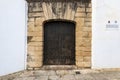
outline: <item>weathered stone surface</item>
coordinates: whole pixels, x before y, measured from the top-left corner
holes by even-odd
[[[30,42],[29,41],[28,46],[43,46],[42,42]]]
[[[83,62],[84,67],[88,67],[87,68],[91,67],[91,62],[90,61],[88,62]]]
[[[41,18],[35,18],[35,25],[38,26],[42,26],[43,22],[45,19],[40,17]]]
[[[0,80],[120,80],[120,71],[119,67],[118,69],[113,68],[111,69],[102,69],[98,70],[100,69],[96,70],[87,69],[81,70],[83,69],[66,70],[39,70],[23,71],[7,75],[3,76],[0,76]],[[52,74],[53,75],[48,75],[48,73]],[[58,74],[59,73],[61,74]]]
[[[40,64],[40,61],[38,62],[31,61],[27,63],[28,70],[29,68],[33,68],[40,67],[42,66],[42,61]]]
[[[77,61],[76,62],[77,67],[82,68],[84,68],[84,66],[83,62]]]
[[[81,12],[80,13],[76,13],[75,15],[76,19],[77,17],[80,18],[80,17],[83,18],[87,15],[86,14]]]
[[[35,18],[30,18],[29,17],[28,22],[34,22],[35,20]]]
[[[49,76],[49,78],[47,79],[52,80],[59,80],[60,77],[58,76],[53,75],[55,76]]]
[[[43,39],[44,33],[44,26],[43,22],[46,20],[53,19],[57,19],[72,20],[76,22],[76,26],[75,39],[76,40],[75,42],[76,62],[75,62],[77,67],[79,68],[90,67],[91,57],[91,39],[92,35],[91,22],[92,13],[91,2],[85,9],[85,5],[79,2],[75,3],[77,2],[72,3],[70,2],[66,4],[65,2],[64,4],[59,2],[52,3],[50,2],[48,3],[40,1],[42,2],[37,1],[39,2],[32,2],[28,3],[28,30],[27,34],[28,38],[28,46],[27,50],[28,54],[28,68],[35,69],[35,68],[39,68],[41,67],[43,63],[42,59],[43,55],[43,47],[44,37]],[[58,77],[54,76],[56,77],[52,77],[49,79],[55,79]],[[39,79],[41,77],[39,77],[35,79]]]
[[[31,17],[33,18],[34,17],[43,17],[44,16],[42,12],[38,13],[40,12],[35,13],[37,12],[34,13],[30,13],[29,12],[28,17],[32,18]]]
[[[76,58],[76,62],[83,62],[84,61],[83,56],[79,55],[77,55]]]
[[[85,56],[84,58],[83,56],[83,61],[87,62],[91,61],[91,57],[87,56]]]
[[[32,37],[31,42],[33,41],[34,42],[38,42],[43,41],[43,37],[38,37],[34,36],[36,37]]]
[[[34,29],[35,32],[43,32],[43,26],[35,26]],[[41,24],[41,23],[40,22],[40,24]]]
[[[35,25],[33,21],[32,22],[28,22],[28,33],[30,31],[34,31],[34,25]]]
[[[28,55],[32,56],[33,55],[37,55],[42,56],[43,55],[43,51],[41,50],[36,51],[32,50],[34,51],[30,50],[29,49]]]
[[[42,37],[43,33],[42,35],[42,32],[28,32],[28,36],[33,36],[38,37]]]

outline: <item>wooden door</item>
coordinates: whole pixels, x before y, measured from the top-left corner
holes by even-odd
[[[43,64],[46,65],[74,65],[75,63],[75,24],[71,22],[59,21],[52,21],[50,22],[46,22],[44,25],[44,55]]]

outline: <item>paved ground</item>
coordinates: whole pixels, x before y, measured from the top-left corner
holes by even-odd
[[[120,71],[106,71],[90,70],[38,70],[34,71],[24,71],[20,72],[5,76],[0,77],[0,80],[120,80]]]

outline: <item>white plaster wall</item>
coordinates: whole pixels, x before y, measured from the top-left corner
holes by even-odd
[[[92,0],[93,7],[93,11],[92,18],[93,16],[92,22],[93,20],[92,25],[93,23],[92,29],[93,33],[92,40],[92,68],[120,68],[120,6],[119,8],[120,4],[119,5],[120,1],[118,0]],[[109,24],[116,24],[113,22],[117,21],[118,22],[117,25],[119,25],[119,28],[106,28],[106,23],[107,25],[109,20],[112,22]]]
[[[18,71],[26,69],[25,68],[25,60],[26,56],[25,58],[26,52],[25,54],[26,49],[25,44],[26,43],[25,40],[26,33],[25,30],[26,32],[25,17],[25,1],[23,0],[0,0],[0,76],[3,75],[4,75]]]

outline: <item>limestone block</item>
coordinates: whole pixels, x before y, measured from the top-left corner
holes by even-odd
[[[84,58],[83,56],[83,61],[86,62],[91,62],[91,56],[85,56]]]
[[[35,18],[30,18],[29,17],[28,22],[34,22]]]
[[[75,49],[76,51],[81,50],[83,50],[79,47],[76,47]]]
[[[84,66],[83,62],[77,62],[76,60],[76,66],[80,68],[83,68]]]
[[[93,20],[90,18],[85,18],[85,22],[91,22]]]
[[[28,31],[34,31],[34,22],[28,22]]]
[[[31,45],[27,47],[27,50],[30,51],[42,51],[43,49],[43,47],[41,46],[31,46]],[[42,44],[42,43],[41,42],[41,44]]]
[[[83,31],[91,31],[91,27],[83,27]]]
[[[91,67],[91,62],[83,62],[84,67]]]
[[[28,34],[26,35],[30,36],[41,37],[42,37],[43,33],[42,35],[42,32],[28,32]]]
[[[43,49],[43,47],[37,46],[35,46],[35,51],[42,51]]]
[[[84,56],[89,56],[90,58],[91,54],[91,51],[83,51],[82,54]]]
[[[32,12],[33,10],[33,12],[38,11],[42,11],[42,4],[40,2],[36,2],[32,5],[34,5],[33,8]]]
[[[83,13],[85,12],[85,8],[81,8],[79,7],[78,6],[77,11],[79,14],[80,12]]]
[[[33,41],[37,41],[35,42],[43,41],[43,37],[34,37],[30,40]]]
[[[35,49],[35,47],[33,46],[28,46],[27,49],[27,51],[34,51]]]
[[[91,38],[82,38],[82,43],[83,41],[85,45],[85,42],[87,44],[91,44]],[[90,46],[89,45],[89,47],[90,47]]]
[[[79,12],[81,13],[77,12],[75,15],[76,19],[77,17],[80,18],[80,17],[83,18],[87,15],[85,13]]]
[[[81,32],[83,27],[85,24],[84,22],[84,18],[75,18],[76,24],[76,32]]]
[[[82,50],[76,50],[76,56],[81,56],[83,52]]]
[[[89,3],[88,7],[91,8],[92,7],[92,3]]]
[[[92,25],[92,23],[90,22],[85,22],[85,27],[91,27]]]
[[[76,56],[76,61],[79,62],[83,62],[83,56],[78,55],[80,56]]]
[[[87,51],[91,51],[91,47],[87,46],[89,47],[82,47],[81,46],[82,50]]]
[[[37,24],[34,28],[34,31],[38,32],[36,31],[43,32],[43,26],[39,26],[41,25],[37,26]],[[41,24],[41,23],[40,22],[40,24]]]
[[[43,56],[43,51],[41,50],[36,51],[34,50],[29,50],[28,53],[28,55],[35,56]]]
[[[82,36],[83,32],[79,30],[79,31],[76,32],[76,39],[78,39],[82,38]]]
[[[77,45],[83,42],[82,36],[78,37],[80,36],[76,36],[76,45]]]
[[[35,62],[42,62],[43,61],[43,57],[39,55],[33,55],[31,56],[32,60],[30,61]]]
[[[27,64],[30,68],[41,67],[42,66],[42,62],[35,62],[31,61],[33,62],[28,62],[28,64]]]
[[[28,46],[43,46],[42,42],[30,42],[29,41]]]
[[[38,26],[42,26],[43,22],[45,19],[42,17],[38,18],[35,18],[35,25]]]
[[[90,57],[91,55],[91,51],[78,50],[76,50],[76,56],[83,56],[86,57],[84,56]]]
[[[82,37],[85,38],[91,38],[91,31],[83,31]]]
[[[76,41],[76,47],[91,47],[91,38],[82,38],[84,39],[78,38]]]
[[[33,13],[28,13],[28,17],[43,17],[43,12],[38,13],[40,12],[37,12]]]
[[[87,8],[86,11],[87,12],[91,13],[92,12],[92,8]]]

